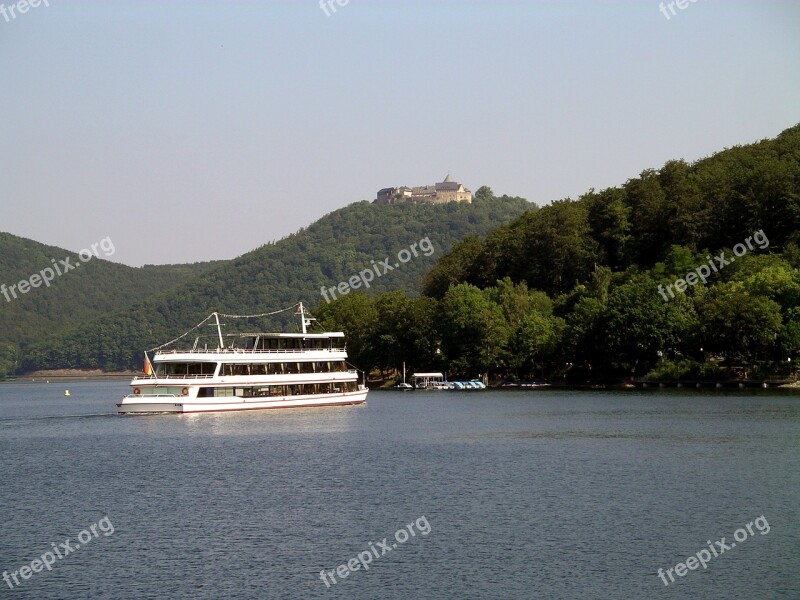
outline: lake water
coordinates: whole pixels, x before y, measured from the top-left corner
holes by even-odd
[[[51,559],[51,568],[0,586],[0,597],[41,599],[82,598],[470,599],[553,598],[800,598],[800,394],[765,391],[741,393],[678,391],[614,392],[523,391],[371,393],[365,406],[203,415],[124,417],[114,415],[114,404],[127,390],[127,381],[0,384],[0,569],[11,574],[68,540],[71,554]],[[679,577],[675,566],[723,538],[730,549]],[[673,569],[675,582],[662,583],[658,569]]]

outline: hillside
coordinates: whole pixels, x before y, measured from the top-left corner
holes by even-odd
[[[20,349],[35,340],[40,340],[69,325],[86,321],[130,303],[132,298],[140,299],[189,280],[219,263],[198,263],[187,265],[151,265],[135,268],[104,260],[114,254],[113,242],[107,239],[96,247],[96,255],[83,263],[75,252],[0,232],[0,285],[5,285],[0,296],[0,376],[10,371]],[[32,281],[35,285],[22,294],[18,287],[20,281],[29,280],[33,274],[39,276]],[[45,283],[43,277],[51,280]]]
[[[134,302],[124,308],[38,341],[26,348],[22,357],[20,371],[62,368],[100,368],[111,370],[140,367],[143,350],[170,339],[198,322],[212,311],[249,314],[282,308],[302,300],[312,307],[323,300],[320,291],[323,286],[333,287],[388,257],[392,266],[399,252],[427,238],[434,249],[427,256],[423,253],[371,282],[371,293],[401,289],[411,294],[419,293],[421,278],[431,267],[438,256],[448,251],[454,243],[470,235],[482,237],[496,227],[536,207],[521,198],[491,197],[487,187],[484,193],[471,204],[377,206],[368,202],[356,203],[325,216],[308,227],[280,241],[268,244],[209,271],[169,291]],[[263,327],[279,326],[281,323],[262,323]]]
[[[650,169],[621,186],[597,192],[591,190],[576,201],[558,201],[536,214],[528,214],[493,231],[482,244],[463,244],[440,262],[426,280],[426,293],[441,296],[451,282],[467,282],[481,287],[490,285],[506,276],[553,295],[570,291],[576,283],[587,283],[597,264],[619,271],[632,266],[649,268],[666,259],[674,244],[693,251],[730,247],[761,229],[767,232],[773,250],[800,239],[800,125],[785,131],[775,139],[728,149],[690,165],[682,160],[672,160],[659,169]]]
[[[328,327],[342,327],[351,337],[354,360],[363,368],[395,369],[403,359],[413,368],[442,370],[472,376],[482,373],[511,378],[546,377],[570,381],[604,381],[638,377],[684,379],[785,377],[794,373],[800,346],[800,125],[770,140],[732,148],[691,164],[676,159],[612,189],[588,192],[577,200],[560,200],[499,227],[482,240],[468,237],[440,259],[425,279],[423,299],[391,294],[371,299],[353,294],[324,308],[321,315]]]

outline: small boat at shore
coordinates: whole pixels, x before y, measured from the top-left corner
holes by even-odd
[[[452,382],[454,387],[451,389],[460,390],[471,390],[486,389],[487,386],[481,381],[477,380],[470,380],[468,381],[456,381]]]
[[[403,371],[403,378],[402,382],[397,383],[393,388],[400,391],[409,391],[414,389],[412,385],[406,382],[406,365],[403,361],[402,373]]]
[[[213,313],[193,329],[156,350],[152,363],[145,352],[145,375],[135,377],[130,384],[133,390],[116,405],[118,414],[188,413],[252,410],[363,404],[369,390],[358,382],[358,371],[348,367],[344,332],[309,333],[307,327],[314,321],[300,303],[283,311],[245,316]],[[223,335],[219,317],[248,318],[269,316],[292,309],[301,317],[300,333],[237,333]],[[165,349],[213,319],[217,338],[210,344],[201,342],[202,336],[196,338],[190,349]]]

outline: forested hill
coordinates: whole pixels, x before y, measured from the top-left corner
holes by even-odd
[[[800,125],[786,130],[775,139],[725,150],[691,164],[681,160],[668,161],[661,169],[650,169],[621,186],[597,192],[592,190],[575,201],[557,201],[540,212],[527,214],[494,231],[482,242],[468,240],[439,262],[425,281],[428,294],[441,296],[452,282],[467,282],[483,288],[507,276],[553,295],[568,292],[578,283],[587,283],[599,264],[618,272],[630,267],[649,268],[667,259],[673,246],[681,246],[695,253],[705,249],[729,248],[761,229],[768,235],[773,252],[789,242],[800,244]]]
[[[353,204],[323,217],[308,227],[275,243],[270,243],[156,296],[137,301],[102,317],[81,323],[77,327],[23,346],[17,371],[63,368],[99,368],[110,370],[141,367],[142,350],[167,341],[197,323],[212,311],[242,314],[250,314],[283,308],[302,300],[312,307],[321,302],[321,287],[333,287],[389,257],[391,266],[397,263],[397,253],[416,244],[417,256],[371,282],[371,292],[402,290],[415,294],[419,292],[421,279],[440,255],[450,250],[454,243],[468,236],[484,236],[493,229],[537,207],[521,198],[493,197],[490,190],[483,188],[472,204],[453,203],[441,205],[407,204],[380,206],[365,201]],[[433,246],[427,257],[421,250],[426,237]],[[36,295],[47,297],[52,289]]]
[[[393,369],[405,361],[411,369],[443,371],[472,378],[481,373],[500,378],[548,377],[556,381],[598,382],[644,376],[653,379],[771,378],[794,375],[800,354],[800,125],[787,130],[774,139],[732,148],[691,164],[677,159],[616,187],[588,193],[576,200],[560,200],[499,227],[483,240],[467,238],[439,260],[424,282],[425,298],[407,298],[393,293],[370,299],[354,293],[324,308],[319,314],[327,328],[341,328],[349,335],[352,360],[362,368]]]
[[[96,245],[96,255],[83,263],[76,252],[42,244],[35,241],[0,232],[0,284],[5,286],[0,294],[0,376],[12,371],[14,363],[19,357],[18,349],[36,340],[42,340],[56,331],[84,322],[130,303],[132,298],[140,299],[180,284],[217,265],[222,262],[133,267],[111,262],[114,252],[113,241],[108,238]],[[36,287],[23,287],[24,293],[18,290],[19,281],[29,280],[33,274],[39,277],[32,282]],[[41,278],[45,269],[44,277],[51,279],[46,284]]]

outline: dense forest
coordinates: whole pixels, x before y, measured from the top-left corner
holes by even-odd
[[[20,349],[35,341],[45,339],[55,331],[84,322],[130,303],[132,298],[141,299],[183,283],[224,262],[222,261],[176,265],[151,265],[135,268],[102,259],[114,252],[113,241],[97,249],[97,254],[86,262],[79,260],[78,253],[0,232],[0,284],[5,285],[4,292],[0,297],[0,377],[13,372],[20,359]],[[41,283],[23,294],[8,288],[48,268],[53,268],[54,260],[58,264],[65,260],[73,268],[60,276],[49,274],[52,279],[48,286]]]
[[[99,260],[90,262],[84,271],[63,277],[51,289],[7,303],[0,313],[0,375],[49,368],[138,368],[143,350],[174,337],[212,312],[251,313],[283,308],[301,300],[312,306],[323,327],[347,332],[352,362],[363,369],[393,372],[405,361],[410,370],[443,370],[450,375],[515,380],[538,378],[575,382],[619,381],[634,377],[655,379],[782,378],[792,375],[800,347],[800,125],[771,140],[731,148],[691,164],[677,159],[615,187],[553,202],[540,210],[521,198],[495,197],[488,187],[479,188],[473,204],[379,206],[363,201],[335,211],[295,234],[230,261],[209,265],[150,267],[137,270]],[[64,251],[2,234],[2,276],[9,283],[29,276]],[[320,289],[333,287],[426,237],[434,249],[373,280],[367,293],[357,290],[329,303],[320,298]],[[260,328],[287,326],[287,321],[263,321]]]
[[[485,190],[470,204],[423,205],[411,204],[380,206],[364,201],[337,210],[296,233],[230,261],[224,261],[195,275],[163,267],[138,271],[99,260],[87,263],[84,271],[63,276],[51,287],[4,306],[2,311],[14,310],[28,321],[28,326],[17,326],[11,314],[0,311],[4,318],[0,336],[6,343],[6,360],[0,360],[0,374],[24,373],[39,369],[82,368],[117,370],[142,367],[142,351],[173,338],[215,311],[248,315],[283,308],[302,300],[311,306],[321,300],[321,287],[333,287],[388,257],[395,263],[399,252],[427,237],[433,250],[419,255],[371,282],[372,294],[395,289],[418,295],[422,276],[430,270],[438,257],[467,236],[482,237],[503,224],[536,207],[522,198],[486,196]],[[6,259],[13,268],[2,268],[3,277],[9,282],[26,278],[48,264],[50,257],[61,257],[65,251],[47,248],[34,256],[22,245]],[[286,322],[258,322],[260,328],[287,326]]]
[[[494,379],[550,378],[557,381],[600,382],[646,377],[651,379],[782,378],[794,374],[800,340],[800,124],[771,140],[728,149],[691,164],[676,159],[615,187],[556,202],[495,229],[484,239],[468,236],[441,258],[425,278],[422,297],[412,298],[394,291],[374,298],[355,293],[317,310],[324,326],[346,330],[353,362],[365,369],[396,370],[404,360],[411,370],[442,370],[455,377],[485,374]]]

